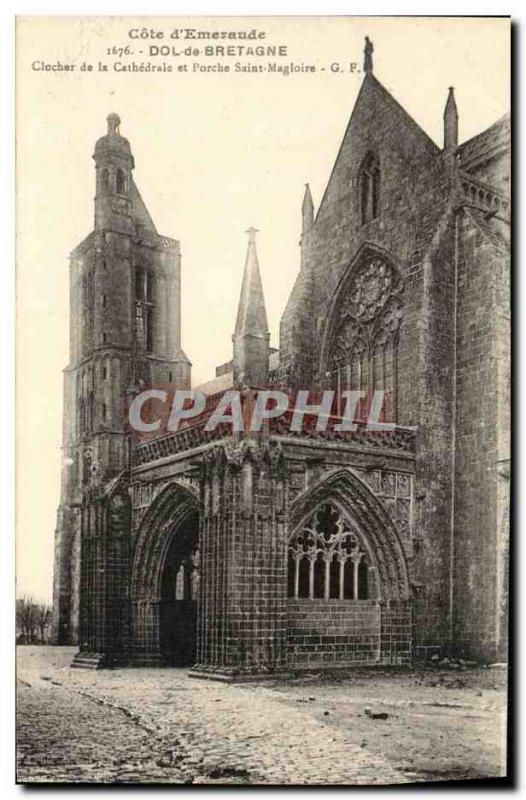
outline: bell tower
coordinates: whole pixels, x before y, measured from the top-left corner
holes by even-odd
[[[178,389],[189,389],[191,364],[181,348],[181,324],[180,303],[181,259],[179,242],[158,233],[133,178],[134,160],[129,141],[120,134],[120,117],[112,112],[107,118],[107,133],[96,142],[94,154],[95,172],[94,229],[72,252],[70,258],[70,359],[64,373],[63,460],[60,505],[58,511],[55,544],[54,597],[54,640],[58,643],[76,643],[78,638],[80,564],[80,508],[85,491],[95,484],[102,487],[129,467],[129,438],[126,420],[127,398],[138,386],[169,386]]]

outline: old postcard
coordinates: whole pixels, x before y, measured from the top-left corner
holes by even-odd
[[[18,343],[17,774],[18,783],[320,785],[385,785],[509,778],[507,739],[510,348],[510,19],[505,17],[43,17],[18,17],[16,53]]]

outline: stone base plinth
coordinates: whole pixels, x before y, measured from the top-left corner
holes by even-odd
[[[143,654],[134,654],[128,655],[122,659],[123,663],[124,664],[129,667],[151,667],[153,668],[170,666],[170,662],[168,657],[162,654],[158,653],[157,654],[153,653],[151,654],[145,653]]]
[[[115,667],[115,661],[113,657],[109,657],[107,654],[80,651],[75,655],[70,668],[93,669],[91,670],[104,669],[110,669]]]
[[[209,667],[201,665],[195,665],[188,673],[189,677],[194,678],[219,681],[226,683],[244,683],[257,682],[287,678],[291,675],[288,670],[284,668],[278,668],[271,670],[258,669],[257,667],[243,669],[227,667]]]

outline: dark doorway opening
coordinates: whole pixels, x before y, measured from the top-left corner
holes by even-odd
[[[197,601],[199,584],[198,515],[193,512],[176,530],[165,555],[161,585],[160,624],[160,638],[161,652],[169,664],[175,666],[191,666],[196,660]]]

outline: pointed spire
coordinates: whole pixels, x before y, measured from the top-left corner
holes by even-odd
[[[314,207],[309,184],[305,183],[305,191],[302,206],[302,234],[307,233],[312,227],[314,219]]]
[[[269,330],[256,247],[256,235],[258,231],[250,227],[247,231],[248,237],[248,245],[242,286],[235,329],[233,336],[234,351],[233,355],[235,384],[243,386],[264,386],[268,380],[269,358]]]
[[[235,335],[268,335],[268,325],[256,247],[256,239],[257,229],[249,228],[246,232],[248,236],[248,243],[243,282],[241,291],[235,330]]]
[[[456,151],[458,144],[458,113],[454,93],[454,87],[449,87],[449,91],[444,113],[444,151],[450,153]]]
[[[364,55],[364,62],[363,69],[365,74],[373,73],[373,57],[374,47],[372,42],[367,35],[365,38]]]

